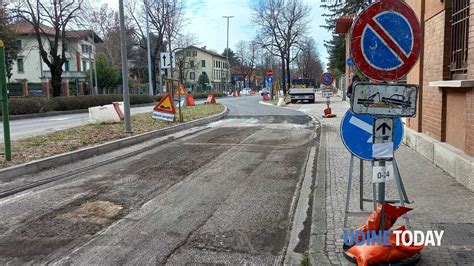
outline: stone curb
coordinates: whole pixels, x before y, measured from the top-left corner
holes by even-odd
[[[226,117],[229,111],[229,109],[224,104],[225,110],[219,114],[209,117],[203,118],[196,120],[154,131],[145,133],[106,143],[96,146],[58,155],[51,157],[7,168],[0,171],[0,180],[7,180],[22,175],[29,174],[46,169],[63,165],[90,157],[107,153],[116,150],[128,147],[159,137],[171,134],[197,126],[203,125],[220,120]]]

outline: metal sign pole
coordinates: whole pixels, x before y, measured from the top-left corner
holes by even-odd
[[[12,157],[11,147],[10,130],[9,119],[9,115],[8,96],[6,82],[6,75],[5,56],[5,52],[4,45],[2,40],[0,40],[0,86],[1,94],[0,98],[2,103],[2,110],[4,135],[5,155],[5,161],[11,161]]]

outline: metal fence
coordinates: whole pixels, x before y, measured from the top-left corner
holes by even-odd
[[[469,27],[469,12],[470,0],[452,0],[451,37],[451,63],[450,67],[451,73],[454,79],[455,79],[466,74],[468,65],[467,61],[468,57],[468,49]]]

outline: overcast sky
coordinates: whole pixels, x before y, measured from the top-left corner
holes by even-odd
[[[184,0],[186,8],[185,16],[187,20],[187,24],[184,29],[185,32],[192,33],[197,36],[201,46],[205,46],[209,49],[222,53],[226,46],[226,20],[221,16],[236,16],[230,20],[229,39],[229,47],[235,51],[235,44],[241,40],[250,40],[257,34],[257,30],[251,20],[253,11],[250,6],[251,1],[256,0]],[[331,38],[331,33],[320,27],[325,22],[322,16],[323,10],[319,7],[321,0],[304,0],[311,8],[309,29],[309,35],[314,38],[318,46],[318,50],[324,62],[324,68],[327,62],[327,51],[323,45],[323,41]],[[100,0],[98,2],[107,3],[113,8],[118,9],[118,0]]]

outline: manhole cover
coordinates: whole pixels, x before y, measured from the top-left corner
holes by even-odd
[[[474,263],[474,251],[456,251],[451,253],[456,263],[460,264],[461,265],[473,265]]]
[[[431,224],[433,230],[444,230],[444,234],[442,240],[442,245],[468,246],[474,245],[474,224],[470,223],[441,223],[439,224]]]
[[[58,216],[58,218],[75,222],[88,222],[93,224],[102,225],[106,224],[113,220],[117,216],[121,213],[123,207],[112,202],[106,201],[93,201],[91,202],[87,202],[82,204],[78,207],[70,212],[65,213]]]

